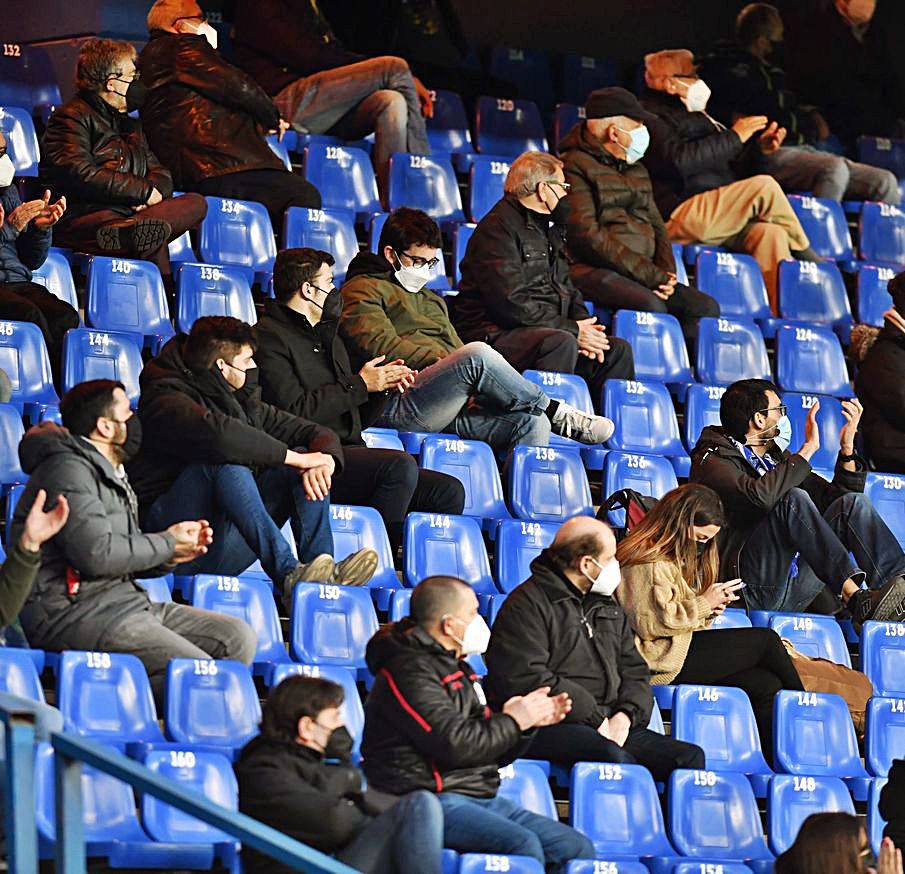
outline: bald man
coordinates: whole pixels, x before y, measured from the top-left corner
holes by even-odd
[[[669,738],[647,728],[653,705],[648,666],[636,648],[631,628],[621,607],[612,596],[621,580],[614,535],[607,525],[591,517],[575,517],[562,525],[550,546],[531,565],[532,576],[509,595],[495,621],[486,658],[488,668],[487,689],[491,705],[541,686],[570,697],[573,705],[562,721],[539,728],[522,757],[550,760],[567,768],[582,760],[646,765],[656,780],[666,782],[674,768],[704,769],[705,753],[698,746]]]
[[[444,846],[460,851],[533,856],[548,872],[561,872],[572,858],[594,858],[594,845],[584,836],[560,822],[532,813],[497,795],[500,781],[498,769],[522,754],[525,745],[524,733],[542,726],[553,726],[567,717],[571,704],[568,692],[550,695],[550,688],[539,686],[502,702],[496,714],[488,708],[481,684],[464,657],[485,652],[490,632],[479,612],[477,599],[470,585],[452,577],[436,576],[422,581],[413,592],[409,617],[379,631],[367,646],[367,663],[376,680],[367,700],[362,750],[366,775],[371,787],[397,795],[424,789],[438,793],[444,813]]]

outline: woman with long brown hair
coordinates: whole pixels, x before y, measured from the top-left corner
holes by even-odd
[[[800,678],[778,635],[770,629],[754,628],[708,630],[714,621],[736,598],[742,581],[718,582],[719,560],[716,538],[725,522],[720,497],[710,487],[688,483],[666,494],[619,545],[617,551],[623,582],[615,594],[632,622],[637,647],[650,666],[652,684],[698,684],[735,686],[743,689],[751,700],[765,756],[772,762],[772,723],[774,695],[781,689],[803,690]]]

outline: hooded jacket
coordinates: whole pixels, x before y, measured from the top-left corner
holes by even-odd
[[[813,472],[810,464],[800,455],[781,450],[773,443],[767,451],[768,456],[777,463],[774,469],[761,477],[721,426],[705,427],[692,454],[689,481],[704,484],[715,490],[722,500],[727,519],[719,535],[721,579],[726,580],[739,576],[738,564],[740,551],[755,528],[791,489],[800,488],[807,492],[822,513],[834,500],[849,492],[863,492],[866,479],[866,465],[861,458],[856,459],[857,470],[853,472],[845,470],[843,463],[837,460],[832,484]]]
[[[357,362],[363,362],[384,354],[387,361],[400,358],[412,369],[423,369],[464,345],[450,322],[446,305],[439,295],[426,287],[414,293],[405,290],[396,280],[391,267],[383,256],[370,253],[360,253],[351,262],[342,288],[343,308],[340,333]]]
[[[109,462],[89,442],[50,422],[28,430],[19,447],[20,466],[30,477],[15,511],[10,536],[15,543],[21,535],[25,518],[39,489],[45,489],[51,503],[62,493],[68,500],[71,514],[61,532],[41,546],[41,565],[36,582],[19,616],[31,646],[57,651],[67,648],[89,649],[88,642],[100,639],[110,626],[127,614],[148,609],[150,603],[146,591],[132,580],[166,573],[175,551],[175,537],[167,532],[142,534],[125,482]]]
[[[905,383],[902,378],[905,373],[905,332],[888,324],[881,331],[875,344],[871,347],[859,369],[855,382],[856,392],[864,407],[861,429],[864,437],[866,453],[880,471],[905,473]]]
[[[51,244],[52,234],[51,230],[41,230],[31,221],[22,233],[17,233],[9,221],[5,220],[0,227],[0,283],[30,282],[32,278],[32,270],[38,269],[45,261]],[[23,202],[14,183],[4,189],[0,189],[0,206],[6,218]]]
[[[905,845],[905,758],[894,759],[888,774],[888,780],[879,795],[878,812],[881,818],[887,821],[883,834],[894,842],[898,849]]]
[[[352,367],[347,349],[338,332],[338,320],[330,318],[312,326],[306,317],[280,302],[272,300],[265,302],[266,315],[256,324],[258,343],[255,359],[259,367],[263,400],[294,415],[304,417],[334,431],[344,445],[362,445],[361,431],[375,422],[386,402],[386,392],[369,393],[363,379]]]
[[[581,295],[572,283],[565,253],[565,228],[523,206],[515,195],[505,195],[479,222],[469,242],[461,267],[462,276],[455,308],[455,323],[458,332],[465,342],[484,339],[497,332],[526,327],[557,328],[578,336],[577,320],[589,317]]]
[[[603,720],[622,710],[630,719],[633,727],[646,727],[651,714],[653,698],[650,686],[650,670],[635,646],[632,630],[625,613],[613,597],[594,593],[582,594],[554,567],[546,550],[531,563],[531,576],[507,597],[493,625],[490,644],[485,657],[488,673],[486,684],[491,707],[500,707],[512,696],[526,694],[539,687],[550,686],[552,696],[566,691],[572,699],[572,708],[564,722],[598,729]]]
[[[402,794],[421,789],[437,792],[449,791],[475,797],[494,797],[499,787],[499,768],[516,758],[522,746],[522,734],[516,721],[508,715],[493,712],[485,705],[483,689],[468,663],[446,650],[408,617],[379,631],[369,642],[366,652],[367,665],[376,678],[366,703],[366,717],[362,748],[365,772],[370,784],[387,793]]]
[[[185,467],[191,464],[238,464],[253,468],[283,465],[287,449],[327,453],[335,458],[337,471],[341,471],[343,458],[339,440],[332,431],[262,402],[260,388],[247,386],[236,392],[215,367],[202,373],[194,373],[181,358],[187,335],[179,334],[166,344],[160,354],[145,365],[140,377],[141,394],[138,411],[141,418],[143,437],[141,449],[128,468],[143,512],[161,495],[167,491]]]
[[[559,150],[564,163],[565,177],[571,188],[568,200],[567,239],[570,258],[582,266],[611,269],[648,288],[656,288],[665,283],[676,268],[671,245],[660,213],[654,200],[651,180],[647,170],[641,163],[630,164],[612,155],[588,132],[585,121],[574,127],[560,144]]]

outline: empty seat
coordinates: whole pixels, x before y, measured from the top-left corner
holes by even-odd
[[[593,515],[593,510],[589,482],[579,454],[557,448],[520,445],[515,447],[510,457],[508,494],[512,511],[517,518],[525,520],[560,523],[576,515]]]
[[[558,103],[555,108],[554,115],[554,136],[553,140],[555,148],[558,152],[560,142],[570,131],[586,117],[584,107],[571,103]]]
[[[817,255],[851,266],[854,256],[851,237],[842,204],[832,200],[805,195],[789,195],[788,199],[807,235],[811,247]]]
[[[905,213],[898,207],[884,203],[866,203],[860,215],[860,246],[861,256],[864,260],[895,265],[901,270],[901,265],[905,265]]]
[[[370,158],[366,152],[356,148],[318,143],[309,143],[304,150],[304,174],[306,179],[316,186],[321,194],[323,206],[330,209],[341,209],[353,211],[360,222],[369,214],[380,211],[381,207],[378,197],[376,178]]]
[[[143,335],[146,343],[156,350],[175,333],[169,318],[169,309],[163,284],[158,268],[152,262],[92,256],[88,265],[86,318],[88,325],[95,328]]]
[[[0,131],[5,135],[9,157],[12,161],[17,176],[38,177],[38,166],[40,159],[39,145],[33,121],[28,110],[14,106],[0,106]]]
[[[299,583],[294,587],[291,614],[291,654],[296,661],[316,665],[329,665],[345,667],[362,671],[365,667],[365,646],[377,630],[377,616],[368,590],[328,584]]]
[[[853,394],[840,341],[831,329],[817,326],[807,327],[784,325],[777,330],[776,345],[776,375],[778,385],[784,390],[834,396],[849,397]]]
[[[712,425],[720,425],[720,403],[726,387],[694,384],[689,387],[685,402],[684,435],[687,448],[691,451],[697,443],[703,428]]]
[[[10,403],[23,409],[27,418],[36,423],[41,412],[51,405],[59,405],[59,399],[53,385],[48,353],[42,332],[37,325],[29,322],[0,321],[0,368],[9,376],[12,390]]]
[[[861,668],[871,681],[874,687],[874,695],[905,698],[905,623],[879,622],[871,621],[864,624],[862,631],[861,652]]]
[[[472,222],[479,222],[502,197],[504,182],[510,168],[510,162],[498,156],[484,156],[476,155],[473,159],[469,170],[468,203],[468,213]]]
[[[621,310],[614,315],[612,330],[613,335],[626,340],[631,344],[634,356],[636,375],[638,379],[674,384],[687,384],[692,382],[691,370],[684,338],[678,320],[669,314]]]
[[[66,332],[63,347],[63,391],[67,391],[77,384],[87,380],[109,379],[121,382],[132,406],[137,406],[140,391],[139,378],[143,365],[142,354],[142,335],[138,334],[83,328],[77,328]]]
[[[884,325],[883,313],[892,306],[892,298],[887,288],[889,280],[895,276],[896,272],[894,268],[868,264],[864,264],[859,271],[857,279],[858,317],[859,322],[879,327]]]
[[[820,408],[816,418],[822,444],[809,461],[813,469],[833,471],[839,450],[839,434],[845,422],[840,401],[831,397],[788,392],[783,395],[783,402],[787,408],[787,414],[792,427],[792,433],[790,447],[793,451],[804,443],[805,435],[805,424],[807,416],[815,401],[819,401]]]
[[[622,489],[632,489],[642,494],[659,498],[678,485],[674,468],[667,458],[613,451],[608,453],[605,462],[603,476],[603,495],[607,497]],[[623,509],[610,514],[610,523],[620,527],[625,524]]]
[[[27,477],[21,469],[18,453],[18,446],[24,434],[24,430],[21,414],[17,408],[10,404],[0,404],[0,484],[6,485],[12,483],[25,482]]]
[[[176,658],[169,662],[166,683],[166,726],[169,737],[176,743],[213,747],[232,757],[257,733],[261,715],[259,700],[249,668],[237,661]]]
[[[827,262],[819,263],[798,261],[781,261],[778,271],[780,313],[783,318],[817,324],[826,324],[835,329],[846,341],[852,326],[853,319],[842,274],[835,264]]]
[[[530,577],[530,564],[552,541],[559,524],[516,520],[502,522],[499,528],[495,545],[495,578],[501,590],[508,593]]]
[[[894,475],[878,473],[868,473],[865,492],[878,512],[897,538],[900,544],[905,549],[905,493],[905,477]]]
[[[839,778],[787,775],[777,775],[771,782],[768,803],[768,822],[767,829],[772,850],[777,854],[785,852],[794,842],[804,819],[813,814],[827,812],[844,812],[854,815],[855,809],[850,795],[844,783]]]
[[[0,650],[0,692],[15,695],[44,703],[45,698],[38,671],[31,650],[2,646]]]
[[[544,874],[544,867],[533,857],[523,856],[490,854],[466,853],[459,857],[458,874],[485,874],[485,872],[499,872],[504,871],[510,874]]]
[[[612,86],[621,86],[623,82],[623,72],[619,64],[611,60],[574,54],[565,54],[562,59],[562,98],[571,102],[583,105],[591,92],[600,88]]]
[[[351,210],[332,209],[328,210],[297,207],[290,207],[286,212],[283,230],[283,248],[308,247],[329,252],[335,259],[333,270],[334,282],[337,287],[341,286],[350,262],[358,254],[359,250],[354,224],[355,216]]]
[[[771,615],[768,627],[774,630],[780,637],[788,639],[797,650],[808,656],[826,659],[851,668],[851,660],[843,632],[835,617],[818,615],[782,613]]]
[[[517,760],[499,770],[500,784],[498,795],[507,798],[525,809],[537,814],[558,820],[556,805],[546,775],[540,766],[527,761]]]
[[[470,135],[468,118],[461,96],[455,92],[438,89],[432,93],[433,99],[433,114],[431,118],[426,119],[426,127],[432,153],[436,155],[470,153],[474,151]]]
[[[902,756],[902,752],[905,748],[905,697],[883,697],[875,694],[868,703],[866,718],[867,722],[866,733],[865,760],[869,771],[875,776],[886,777],[894,759]]]
[[[242,269],[193,263],[184,263],[179,271],[177,293],[177,328],[187,334],[197,319],[206,316],[230,316],[250,324],[256,324],[257,317],[247,275]]]
[[[476,119],[476,144],[478,153],[514,158],[526,151],[548,151],[543,122],[537,104],[529,100],[516,100],[483,96],[478,99]]]
[[[545,111],[549,111],[553,103],[553,76],[546,53],[532,49],[498,46],[493,46],[490,50],[488,62],[488,72],[493,78],[510,84],[518,94],[524,95],[534,101]]]
[[[404,447],[395,429],[372,427],[362,430],[362,439],[369,448],[378,448],[404,451]]]
[[[77,311],[79,306],[74,280],[69,262],[61,252],[51,249],[42,265],[32,271],[32,281],[45,286],[52,293],[61,300],[71,305]]]
[[[770,365],[762,333],[754,322],[746,319],[708,318],[700,319],[697,343],[697,355],[696,370],[699,381],[706,384],[728,385],[740,379],[753,378],[771,379]]]
[[[401,153],[395,153],[390,157],[388,192],[388,205],[391,210],[404,206],[420,209],[439,222],[465,221],[465,217],[454,169],[449,158]]]
[[[272,224],[266,208],[261,203],[216,197],[206,197],[208,211],[200,227],[199,246],[202,260],[210,265],[223,265],[242,269],[250,283],[271,272],[276,254],[276,246]]]
[[[772,315],[762,273],[755,259],[749,255],[715,251],[710,249],[701,251],[697,258],[696,283],[698,288],[715,298],[720,305],[721,315],[728,318],[769,319]]]

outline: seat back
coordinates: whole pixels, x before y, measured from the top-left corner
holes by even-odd
[[[867,811],[867,830],[870,841],[875,854],[879,854],[886,822],[879,813],[879,798],[883,789],[888,782],[886,778],[877,778],[871,782],[868,790]]]
[[[862,259],[869,261],[901,266],[905,264],[905,213],[899,207],[884,203],[865,203],[860,216],[860,247]]]
[[[319,143],[309,143],[304,150],[304,176],[320,191],[324,208],[349,210],[359,215],[381,211],[381,207],[378,196],[376,179],[370,159],[366,152],[357,148]]]
[[[821,441],[821,445],[810,460],[811,467],[820,470],[833,470],[839,450],[839,434],[845,422],[842,412],[841,402],[837,398],[789,392],[783,394],[783,402],[787,408],[787,413],[792,426],[791,447],[796,448],[803,444],[805,437],[805,424],[809,411],[817,400],[820,404],[817,421]]]
[[[354,224],[355,218],[354,213],[350,210],[291,207],[287,209],[283,230],[283,248],[308,247],[328,252],[336,259],[333,267],[334,283],[338,288],[342,285],[349,265],[359,250]]]
[[[247,275],[241,270],[229,267],[212,266],[194,263],[184,263],[179,272],[177,296],[177,328],[187,334],[197,319],[206,316],[231,316],[249,324],[256,324],[257,317]]]
[[[11,402],[18,404],[33,402],[59,402],[53,385],[49,357],[41,329],[35,324],[28,322],[0,321],[0,367],[9,377],[12,389]]]
[[[815,197],[808,195],[789,195],[788,199],[793,208],[807,235],[811,247],[817,255],[837,261],[846,261],[854,258],[851,236],[841,203],[828,199]]]
[[[471,222],[479,222],[502,197],[505,179],[510,169],[510,162],[496,155],[490,156],[475,155],[469,170],[469,178],[468,211]]]
[[[812,323],[850,328],[853,320],[843,277],[838,267],[830,262],[806,262],[796,261],[781,261],[778,271],[780,315],[784,318]]]
[[[559,150],[559,145],[561,141],[570,131],[586,117],[584,106],[571,103],[558,103],[555,108],[554,115],[554,145],[557,151]]]
[[[720,615],[715,617],[710,627],[711,629],[730,628],[752,628],[752,623],[745,610],[737,608],[728,608]]]
[[[331,665],[356,669],[365,667],[365,647],[378,628],[376,613],[368,589],[316,583],[297,583],[293,592],[291,615],[291,655],[297,662],[327,666]]]
[[[222,265],[243,268],[247,273],[256,274],[271,272],[276,254],[276,244],[269,214],[261,203],[216,197],[206,197],[208,212],[201,225],[199,239],[201,259],[209,265]]]
[[[267,143],[271,150],[280,160],[287,171],[292,172],[292,167],[291,160],[285,137],[282,141],[276,134],[266,135]]]
[[[509,494],[511,510],[517,518],[533,521],[560,523],[576,515],[593,515],[590,487],[581,458],[578,453],[549,446],[543,447],[519,445],[515,447],[510,457],[509,480]]]
[[[523,377],[541,387],[546,395],[553,400],[562,401],[586,413],[593,414],[594,408],[587,382],[584,378],[576,374],[534,370],[523,371]],[[551,434],[549,445],[581,449],[582,445],[573,439],[555,434]]]
[[[64,392],[84,381],[98,379],[108,379],[122,382],[132,407],[137,405],[140,391],[139,378],[143,365],[141,352],[143,343],[139,334],[81,328],[66,332],[63,347],[63,386]]]
[[[390,156],[388,197],[390,210],[405,206],[420,209],[439,222],[446,221],[464,221],[465,217],[454,169],[448,157],[435,157],[398,152]]]
[[[544,869],[540,862],[533,857],[525,856],[489,854],[465,853],[459,859],[458,874],[485,874],[485,872],[509,872],[509,874],[544,874]]]
[[[905,178],[905,140],[873,136],[860,136],[857,140],[858,161],[876,167],[880,167],[890,170],[899,178]]]
[[[0,647],[0,692],[6,693],[45,703],[45,697],[36,666],[29,650],[10,647]]]
[[[868,701],[865,758],[869,771],[877,777],[886,777],[894,759],[900,758],[905,747],[905,697],[884,697],[876,695]]]
[[[768,833],[772,850],[777,854],[785,852],[794,842],[805,819],[812,814],[828,812],[843,812],[855,815],[855,810],[851,796],[843,781],[838,778],[789,775],[781,774],[774,777],[771,781],[768,800]]]
[[[776,343],[776,375],[779,386],[784,390],[845,397],[849,397],[853,394],[843,353],[838,337],[828,328],[815,326],[809,327],[783,325],[777,330]]]
[[[136,578],[135,582],[143,588],[147,593],[150,600],[155,603],[167,603],[172,602],[172,586],[173,584],[172,575],[168,575],[169,581],[167,577],[141,578]]]
[[[0,106],[14,106],[23,108],[29,112],[40,109],[42,117],[62,102],[55,72],[45,49],[39,46],[13,43],[6,45],[6,49],[0,59]]]
[[[743,319],[711,318],[700,319],[697,343],[697,360],[696,367],[698,378],[704,384],[727,385],[741,379],[752,378],[771,379],[770,363],[762,333],[753,321]]]
[[[905,477],[896,475],[876,473],[868,473],[865,491],[877,511],[898,540],[901,546],[905,549],[905,502],[903,492],[905,488]]]
[[[678,485],[673,465],[664,457],[610,451],[604,461],[603,484],[603,495],[608,496],[622,489],[632,489],[644,495],[659,498]],[[618,527],[624,526],[624,509],[610,513],[610,523]]]
[[[433,102],[433,114],[431,118],[426,119],[426,129],[432,152],[437,154],[468,153],[473,152],[468,119],[463,101],[460,95],[451,91],[437,89],[432,92]]]
[[[236,661],[177,658],[169,662],[166,681],[166,722],[168,735],[177,743],[218,747],[229,751],[238,749],[258,733],[261,714],[259,701],[249,667]]]
[[[362,430],[362,439],[366,446],[370,448],[378,448],[404,451],[404,447],[395,429],[370,427]]]
[[[615,423],[615,431],[607,443],[611,449],[660,455],[683,455],[685,451],[680,438],[677,418],[670,394],[664,385],[653,383],[611,379],[606,382],[604,389],[604,415]]]
[[[544,52],[529,49],[498,46],[490,48],[488,71],[493,78],[510,84],[516,93],[524,95],[532,100],[545,111],[550,111],[553,103],[553,77],[548,57]]]
[[[461,280],[461,263],[465,255],[468,243],[475,229],[476,225],[471,223],[461,223],[456,225],[453,231],[452,274],[453,286],[458,288]]]
[[[21,469],[18,453],[19,444],[24,436],[24,430],[21,413],[17,408],[10,404],[0,404],[0,483],[5,484],[27,481],[27,477]]]
[[[16,176],[38,177],[38,167],[40,159],[39,143],[32,118],[28,110],[17,106],[0,106],[0,131],[5,135],[9,156],[13,162]]]
[[[692,450],[697,443],[703,428],[712,425],[720,425],[720,403],[726,388],[721,386],[704,385],[694,384],[689,387],[685,402],[685,413],[684,430],[685,442],[688,449]]]
[[[508,520],[501,523],[498,529],[495,545],[495,577],[501,591],[509,593],[531,575],[530,564],[552,541],[558,528],[558,524],[517,520]]]
[[[692,381],[691,370],[684,338],[678,320],[669,314],[621,310],[614,315],[612,334],[626,340],[631,344],[634,356],[636,377],[641,380],[669,383],[687,383]]]
[[[569,862],[566,867],[566,874],[618,874],[648,874],[649,870],[643,862],[620,860],[612,861],[608,859],[581,859]],[[699,865],[695,864],[694,869],[688,869],[688,874],[700,874]],[[741,866],[742,870],[738,874],[749,874],[750,870]],[[732,874],[724,866],[723,874]],[[679,867],[674,867],[671,871],[676,872]]]
[[[896,272],[893,268],[877,265],[863,264],[857,275],[858,318],[859,322],[879,327],[884,325],[883,313],[892,306],[892,298],[887,288],[889,280],[895,276]]]
[[[610,60],[574,54],[567,54],[562,57],[562,86],[561,97],[576,104],[583,105],[592,91],[605,87],[623,85],[623,71],[618,63]]]
[[[556,805],[545,773],[539,765],[526,761],[517,760],[512,763],[499,769],[500,781],[498,795],[511,800],[519,806],[536,814],[558,820]]]
[[[182,263],[193,262],[197,263],[198,259],[193,249],[189,230],[168,244],[168,252],[170,261],[172,265],[177,266]]]
[[[905,624],[900,623],[871,621],[864,624],[862,630],[861,653],[861,669],[873,683],[875,695],[891,697],[905,697]]]
[[[44,286],[59,299],[71,305],[77,311],[79,306],[72,270],[66,258],[61,252],[51,249],[42,265],[32,270],[32,281]]]
[[[841,627],[833,616],[782,613],[770,615],[769,626],[781,637],[789,640],[797,650],[809,656],[826,659],[851,668],[851,659]]]
[[[712,250],[702,250],[697,258],[696,283],[698,288],[715,298],[720,305],[721,316],[729,318],[764,319],[772,316],[762,272],[753,256]]]
[[[365,548],[373,549],[379,558],[377,568],[368,583],[369,587],[399,588],[400,584],[395,571],[392,550],[384,522],[379,512],[372,507],[363,507],[347,505],[332,504],[330,522],[334,545],[333,554],[336,561],[341,561],[353,553]]]
[[[476,119],[476,144],[478,153],[514,158],[526,151],[548,151],[543,122],[537,104],[530,100],[516,100],[483,96],[478,99]]]

